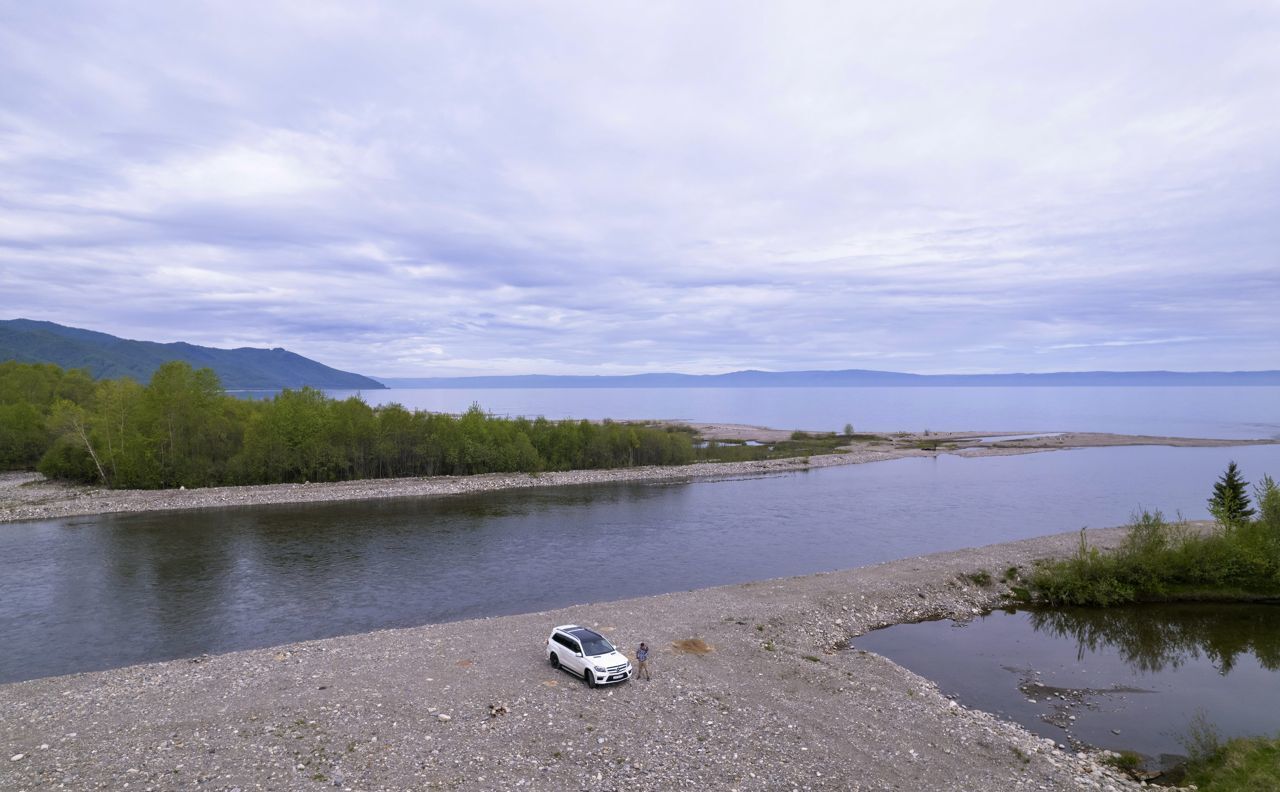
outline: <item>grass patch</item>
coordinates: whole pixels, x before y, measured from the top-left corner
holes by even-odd
[[[986,570],[980,570],[973,573],[959,575],[960,577],[980,587],[987,588],[994,582],[992,575]]]
[[[1022,586],[1010,586],[1010,597],[1016,602],[1026,604],[1032,603],[1032,593],[1029,587]]]
[[[1105,756],[1102,760],[1103,763],[1126,773],[1133,774],[1139,771],[1142,767],[1142,758],[1139,754],[1129,751],[1123,751],[1117,754]]]
[[[1083,529],[1075,556],[1068,559],[1039,565],[1026,580],[1031,599],[1052,606],[1106,606],[1141,601],[1214,598],[1227,599],[1280,596],[1280,514],[1272,513],[1259,520],[1232,526],[1219,526],[1210,534],[1193,532],[1185,522],[1166,522],[1160,512],[1144,512],[1134,516],[1121,547],[1106,553],[1089,545]]]
[[[1220,744],[1205,755],[1193,758],[1186,767],[1186,773],[1181,783],[1185,786],[1193,784],[1204,792],[1250,792],[1280,789],[1280,738],[1259,738],[1236,738]]]

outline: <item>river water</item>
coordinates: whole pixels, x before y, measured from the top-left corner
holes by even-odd
[[[515,491],[474,496],[97,516],[0,525],[0,682],[90,670],[393,627],[545,609],[553,607],[858,566],[902,557],[1123,522],[1139,507],[1203,519],[1212,482],[1233,459],[1249,480],[1280,473],[1280,445],[1227,448],[1107,448],[976,459],[943,456],[830,468],[774,477],[658,485],[628,484]]]

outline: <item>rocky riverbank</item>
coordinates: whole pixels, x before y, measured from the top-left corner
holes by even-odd
[[[1017,726],[944,698],[931,683],[876,655],[844,648],[855,635],[889,624],[935,616],[970,616],[1001,601],[1000,583],[982,587],[963,576],[1071,553],[1080,535],[1073,533],[898,561],[841,572],[736,585],[529,614],[387,631],[0,686],[0,788],[7,790],[83,789],[348,790],[470,789],[601,790],[741,789],[880,790],[884,789],[1031,790],[1128,789],[1138,786],[1086,756],[1065,751]],[[598,627],[628,651],[644,639],[653,647],[653,680],[594,690],[546,664],[542,649],[551,626],[569,622]],[[1113,545],[1121,530],[1089,531],[1091,543]]]
[[[988,456],[1119,445],[1215,446],[1275,443],[1271,441],[1218,440],[1083,433],[1042,434],[1001,441],[992,438],[1013,433],[948,432],[894,435],[884,442],[851,444],[844,453],[776,460],[519,474],[497,474],[391,479],[373,479],[332,483],[287,484],[159,490],[116,490],[51,482],[34,473],[0,473],[0,522],[36,520],[88,514],[214,508],[274,504],[453,495],[511,489],[645,481],[673,481],[777,474],[823,467],[950,453],[966,456]],[[790,436],[790,432],[735,424],[697,424],[691,426],[705,438],[727,440],[753,440],[768,443]]]

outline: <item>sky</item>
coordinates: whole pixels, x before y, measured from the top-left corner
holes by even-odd
[[[148,341],[286,348],[333,366],[378,377],[865,368],[923,373],[1280,369],[1280,4],[1269,2],[608,2],[37,2],[0,0],[0,318],[42,319]]]

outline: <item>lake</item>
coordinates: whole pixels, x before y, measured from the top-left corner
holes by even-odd
[[[456,413],[464,412],[474,401],[495,415],[588,419],[677,419],[698,422],[740,423],[786,429],[839,431],[849,422],[859,431],[988,431],[1030,432],[1083,431],[1164,436],[1242,439],[1280,438],[1280,387],[911,387],[791,388],[555,388],[533,389],[393,389],[359,393],[369,404],[399,403],[411,409]],[[343,398],[356,392],[330,391],[330,395]]]
[[[829,468],[774,477],[657,485],[627,484],[527,490],[469,496],[95,516],[0,525],[0,682],[425,623],[533,611],[569,605],[859,566],[897,558],[1123,522],[1139,507],[1203,518],[1213,481],[1233,459],[1251,482],[1268,472],[1280,476],[1280,445],[1229,448],[1106,448],[975,459],[943,456]],[[569,560],[577,575],[545,574]]]

